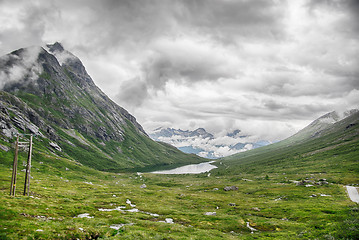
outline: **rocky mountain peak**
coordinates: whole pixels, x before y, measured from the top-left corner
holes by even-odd
[[[51,53],[56,52],[63,52],[65,50],[62,44],[58,42],[53,43],[55,44],[48,44],[46,45]]]
[[[60,43],[48,44],[45,48],[39,47],[22,48],[0,58],[0,89],[12,94],[21,98],[33,99],[37,98],[43,106],[34,110],[42,117],[52,122],[54,122],[60,127],[67,129],[76,129],[82,133],[91,136],[97,137],[104,141],[114,140],[123,141],[123,127],[128,121],[135,125],[136,129],[140,134],[147,135],[136,119],[125,110],[117,105],[102,92],[95,84],[92,79],[88,74],[80,59],[65,49]]]
[[[233,137],[237,138],[235,137],[244,138],[248,136],[246,135],[241,135],[242,133],[242,131],[238,129],[234,130],[233,132],[227,133],[226,137],[227,136],[229,137]]]
[[[212,134],[207,132],[204,128],[199,128],[195,130],[189,135],[194,136],[201,136],[203,138],[208,138],[213,139],[213,135]]]
[[[53,44],[47,44],[45,48],[46,48],[47,52],[48,52],[54,56],[55,56],[60,65],[72,69],[72,72],[79,76],[81,78],[85,80],[90,84],[92,84],[92,81],[80,59],[70,52],[65,49],[64,48],[62,44],[58,42],[57,42]]]

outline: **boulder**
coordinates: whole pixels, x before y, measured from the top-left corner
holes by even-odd
[[[302,186],[306,184],[302,181],[295,181],[295,184],[298,186]]]
[[[261,209],[257,207],[253,207],[252,210],[260,212],[261,210]]]
[[[216,216],[216,212],[207,212],[203,215],[210,216]]]
[[[50,142],[49,145],[53,148],[58,151],[62,151],[61,147],[56,143],[52,142]]]
[[[228,187],[224,187],[224,191],[237,191],[238,189],[238,187],[234,186],[226,186]]]

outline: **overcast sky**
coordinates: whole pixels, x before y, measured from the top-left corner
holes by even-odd
[[[52,43],[58,41],[68,50],[79,57],[97,85],[116,102],[131,112],[148,132],[160,126],[187,129],[202,127],[215,134],[236,129],[269,140],[279,140],[292,134],[323,114],[335,110],[358,108],[359,98],[359,0],[353,0],[191,0],[81,0],[46,0],[40,1],[0,0],[0,56],[22,47]]]

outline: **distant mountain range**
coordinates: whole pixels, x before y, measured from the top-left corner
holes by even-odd
[[[149,136],[156,141],[168,143],[176,147],[186,153],[192,153],[205,158],[214,159],[249,150],[270,144],[272,142],[265,140],[257,140],[250,136],[242,133],[241,130],[235,130],[223,136],[215,136],[207,131],[203,128],[199,128],[194,131],[169,128],[161,128],[161,127],[154,130]]]

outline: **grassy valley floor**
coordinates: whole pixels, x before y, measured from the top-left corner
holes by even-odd
[[[76,164],[64,161],[64,165],[55,169],[45,163],[34,162],[31,184],[31,196],[22,196],[24,172],[19,171],[16,197],[9,197],[11,173],[10,166],[0,165],[0,239],[154,239],[359,239],[359,211],[358,204],[351,202],[347,195],[344,185],[331,181],[332,177],[325,173],[318,172],[305,174],[297,173],[287,174],[283,172],[263,175],[253,174],[239,174],[226,176],[215,170],[209,177],[208,173],[193,175],[164,175],[128,173],[117,174],[100,172],[83,167],[77,168]],[[317,182],[326,178],[329,184],[319,185],[311,184],[310,181]],[[298,186],[294,181],[305,180],[309,182]],[[223,190],[228,186],[239,187],[228,191]]]

